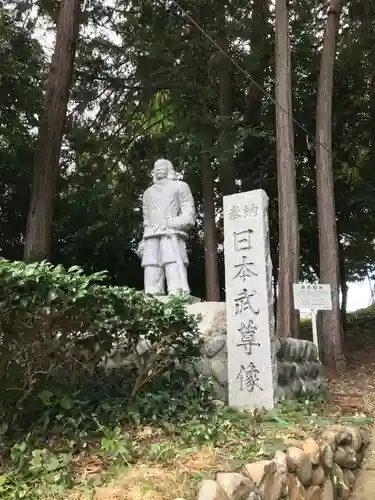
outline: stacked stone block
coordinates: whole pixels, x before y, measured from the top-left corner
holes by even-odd
[[[215,479],[202,481],[198,493],[197,500],[340,500],[349,500],[355,481],[356,471],[360,468],[369,439],[369,432],[365,429],[338,425],[334,425],[323,431],[317,439],[309,438],[303,441],[294,440],[287,443],[285,451],[277,451],[273,460],[255,462],[245,465],[242,470],[231,473],[217,473]]]
[[[278,386],[277,393],[278,399],[283,398],[291,399],[303,393],[310,392],[319,392],[324,389],[323,368],[319,359],[319,354],[316,345],[311,341],[289,338],[278,339],[277,352]]]

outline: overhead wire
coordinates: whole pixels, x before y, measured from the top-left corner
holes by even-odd
[[[330,154],[331,158],[341,165],[346,166],[346,163],[338,158],[328,147],[314,136],[309,133],[308,129],[297,120],[265,89],[257,82],[251,74],[236,62],[234,58],[229,55],[206,31],[205,29],[201,27],[189,13],[181,6],[177,0],[168,0],[173,3],[192,24],[216,47],[233,65],[236,68],[248,79],[272,102],[281,109],[281,111],[289,116],[292,120],[294,124],[306,134],[306,139],[311,138],[313,142],[321,147]],[[170,10],[164,1],[164,0],[159,1]],[[366,183],[373,190],[375,190],[370,184]]]

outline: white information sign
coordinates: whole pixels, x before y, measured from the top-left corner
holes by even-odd
[[[294,308],[300,310],[332,310],[331,286],[326,284],[293,284],[294,300]]]
[[[332,310],[332,303],[331,286],[328,284],[310,284],[301,283],[297,284],[293,284],[294,304],[295,309],[302,310],[311,310],[312,322],[313,340],[319,350],[317,330],[317,311],[322,310]]]

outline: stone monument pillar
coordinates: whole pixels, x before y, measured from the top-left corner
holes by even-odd
[[[224,197],[224,238],[227,334],[229,403],[232,407],[245,408],[272,408],[275,403],[277,380],[277,369],[275,343],[272,279],[272,266],[270,254],[268,211],[268,197],[262,189]]]
[[[138,248],[138,254],[142,259],[142,266],[144,270],[144,292],[161,298],[166,297],[165,288],[166,283],[168,295],[189,295],[190,291],[187,276],[188,258],[186,250],[186,242],[188,238],[188,232],[195,224],[195,209],[193,197],[188,184],[177,179],[172,163],[165,159],[160,159],[155,162],[152,174],[153,178],[153,183],[145,192],[143,196],[143,212],[144,228],[143,239]]]

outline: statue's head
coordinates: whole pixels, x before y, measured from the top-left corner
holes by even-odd
[[[153,182],[158,181],[166,179],[172,180],[176,180],[177,176],[173,166],[169,160],[165,159],[159,159],[154,163],[154,167],[152,172]]]

